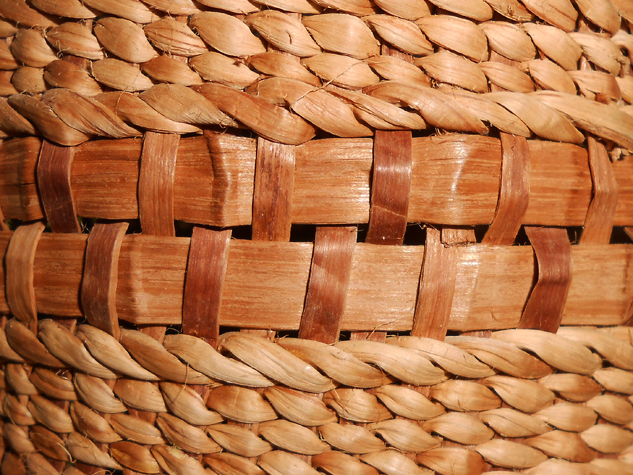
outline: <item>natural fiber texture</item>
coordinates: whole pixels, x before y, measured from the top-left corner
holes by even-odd
[[[488,133],[485,122],[502,131],[573,143],[584,141],[576,127],[613,141],[624,149],[633,149],[633,123],[625,107],[630,98],[625,79],[631,64],[620,48],[632,50],[628,8],[603,0],[599,6],[585,1],[573,5],[568,0],[515,2],[439,1],[434,16],[426,2],[316,2],[244,2],[243,6],[229,2],[117,2],[92,0],[88,8],[76,2],[62,8],[54,2],[35,2],[32,7],[21,0],[4,1],[0,13],[6,24],[0,65],[6,72],[0,92],[6,98],[0,129],[6,136],[35,133],[27,118],[48,140],[64,145],[78,145],[93,136],[118,138],[138,136],[145,131],[180,133],[195,132],[208,125],[235,126],[237,120],[265,138],[294,145],[308,141],[320,129],[341,137],[372,136],[374,128],[424,130],[431,126],[458,132]],[[451,101],[451,91],[429,88],[431,82],[478,92],[481,104]],[[380,55],[382,43],[401,52],[400,56]],[[578,59],[606,72],[578,70]],[[490,94],[489,82],[511,92]],[[77,61],[59,61],[58,54],[82,58]],[[535,16],[547,24],[526,23]],[[13,22],[32,29],[12,29]],[[536,86],[549,92],[532,94]],[[584,98],[575,98],[577,85]],[[594,33],[592,26],[603,29],[604,33]],[[616,84],[612,76],[623,76]]]
[[[507,193],[501,183],[503,156],[510,148],[496,138],[460,135],[413,138],[411,145],[412,160],[410,194],[406,219],[408,223],[417,222],[464,226],[490,224],[494,219],[500,193]],[[253,220],[255,166],[257,155],[265,145],[248,138],[208,133],[206,137],[186,137],[181,139],[176,150],[172,202],[161,196],[164,206],[173,202],[174,219],[183,221],[225,227],[251,224]],[[294,148],[294,174],[292,194],[285,197],[290,206],[285,212],[293,224],[345,224],[369,222],[372,161],[375,153],[371,139],[324,139],[315,140]],[[526,140],[529,167],[521,169],[520,179],[529,196],[518,198],[518,186],[512,186],[510,200],[527,200],[525,214],[519,215],[516,225],[583,226],[592,200],[593,183],[587,150],[579,146],[535,140]],[[56,199],[75,207],[78,216],[108,219],[137,219],[144,203],[139,201],[140,167],[143,143],[133,139],[88,142],[75,148],[70,173],[70,193],[58,193]],[[1,143],[0,202],[5,218],[29,221],[53,216],[46,209],[56,204],[44,192],[51,177],[41,171],[42,161],[41,142],[35,138],[19,138]],[[608,164],[618,191],[613,212],[614,226],[633,226],[633,161],[627,159]],[[516,203],[511,207],[515,214],[520,206]]]
[[[0,309],[0,473],[21,475],[166,474],[477,475],[491,471],[537,475],[633,473],[633,247],[624,236],[633,237],[633,8],[621,0],[0,0]]]
[[[306,348],[301,340],[283,339],[276,342],[240,332],[222,335],[217,351],[201,339],[185,335],[166,335],[163,345],[137,331],[122,330],[121,344],[105,332],[83,325],[77,327],[78,340],[67,328],[51,320],[41,320],[39,334],[44,344],[38,357],[21,345],[16,331],[31,333],[16,320],[10,320],[2,333],[7,382],[2,391],[5,441],[20,458],[4,457],[3,474],[13,465],[55,473],[66,462],[147,473],[205,473],[205,465],[218,473],[262,473],[258,467],[269,473],[315,473],[306,460],[333,473],[415,473],[480,474],[488,465],[510,469],[530,469],[529,473],[550,473],[551,465],[590,474],[605,462],[619,470],[628,470],[627,448],[633,439],[628,429],[633,417],[630,399],[633,362],[632,334],[627,328],[584,329],[562,328],[557,335],[531,330],[492,333],[492,338],[452,337],[438,349],[438,341],[421,338],[388,338],[386,343],[342,341],[333,346],[313,342]],[[382,378],[366,381],[361,375],[376,370],[370,363],[382,371]],[[140,360],[143,369],[129,357],[154,354],[156,361]],[[498,362],[493,365],[476,349],[481,345]],[[181,378],[173,369],[184,364],[172,355],[182,358],[188,369]],[[340,360],[351,363],[344,373],[340,373]],[[540,368],[536,374],[525,371],[529,364]],[[323,357],[335,350],[337,362]],[[51,364],[56,355],[64,360],[61,365]],[[240,424],[260,424],[251,431]],[[617,456],[621,460],[605,459],[606,454]]]
[[[474,244],[452,248],[453,258],[441,253],[436,263],[442,271],[437,274],[422,272],[424,259],[430,259],[428,246],[380,247],[364,243],[353,243],[349,262],[349,283],[341,290],[345,305],[337,304],[341,330],[362,330],[409,331],[413,328],[416,303],[428,285],[442,284],[453,293],[452,302],[445,310],[448,320],[443,330],[472,330],[514,328],[518,325],[534,286],[536,257],[531,247],[493,246]],[[120,319],[139,324],[183,324],[183,302],[197,298],[194,293],[187,297],[185,279],[193,278],[188,270],[195,266],[189,257],[190,238],[165,238],[140,235],[124,235],[117,261],[107,261],[105,257],[113,252],[113,241],[104,242],[101,247],[91,249],[91,241],[81,234],[69,235],[44,233],[39,241],[32,268],[33,312],[62,317],[79,317],[85,314],[91,323],[97,325],[90,306],[78,298],[88,298],[87,292],[104,292],[93,304],[108,323]],[[311,259],[314,246],[310,243],[271,243],[231,239],[228,245],[228,256],[217,317],[219,325],[246,328],[269,328],[279,330],[299,330],[309,282],[319,277],[314,272],[321,264]],[[562,324],[623,324],[630,318],[632,249],[630,245],[571,246],[571,281],[562,315]],[[7,297],[0,300],[0,309],[6,312],[19,297],[10,293],[11,286],[0,285]],[[0,251],[20,237],[16,233],[0,232]],[[15,264],[7,260],[7,273],[28,272],[28,263]],[[453,259],[455,276],[452,282],[445,265]],[[94,268],[92,253],[102,256],[101,267]],[[427,312],[434,312],[431,301],[423,301]],[[549,263],[537,263],[543,274]],[[427,318],[421,318],[421,326],[431,325]],[[98,228],[89,235],[96,243]],[[108,267],[118,262],[118,270]],[[336,260],[339,267],[346,261]],[[93,291],[88,285],[97,285]]]

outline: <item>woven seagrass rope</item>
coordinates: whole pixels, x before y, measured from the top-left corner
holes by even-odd
[[[633,15],[626,1],[602,1],[599,8],[586,1],[514,2],[452,1],[438,1],[434,16],[432,5],[420,0],[405,5],[395,1],[368,2],[243,2],[244,6],[221,1],[193,2],[125,2],[113,4],[96,0],[84,5],[78,2],[37,2],[40,12],[17,0],[2,3],[3,43],[2,109],[4,116],[0,128],[6,135],[31,134],[37,130],[50,140],[66,145],[78,145],[93,136],[120,138],[140,135],[145,130],[184,134],[201,131],[199,126],[244,124],[262,136],[283,143],[301,144],[315,135],[315,127],[341,137],[372,136],[372,128],[422,130],[433,127],[451,131],[487,133],[486,121],[498,130],[521,136],[535,135],[554,141],[580,143],[585,139],[576,126],[629,149],[633,143],[633,122],[627,112],[633,90],[627,53],[633,45],[627,25]],[[381,41],[410,56],[414,64],[396,56],[380,55]],[[76,61],[60,61],[58,54],[81,58]],[[46,14],[69,16],[76,20],[56,19]],[[489,82],[503,91],[489,93]],[[15,29],[14,22],[31,29]],[[267,43],[277,51],[266,51]]]
[[[444,473],[481,473],[486,463],[510,469],[533,469],[527,473],[546,473],[550,470],[624,469],[633,435],[627,430],[633,420],[631,373],[633,358],[629,329],[615,327],[603,330],[563,327],[557,335],[531,330],[509,330],[493,333],[492,338],[452,337],[447,342],[413,337],[389,337],[386,344],[366,341],[342,341],[332,346],[306,340],[282,339],[274,343],[253,335],[234,333],[221,335],[218,352],[201,339],[185,335],[168,335],[162,344],[138,331],[123,330],[120,342],[92,326],[78,325],[76,335],[51,319],[39,322],[39,340],[17,320],[10,320],[1,335],[0,353],[7,361],[7,385],[4,390],[4,432],[8,445],[24,458],[31,471],[49,467],[41,452],[55,460],[71,460],[112,469],[123,467],[149,474],[160,468],[171,473],[204,473],[203,464],[221,472],[223,464],[255,470],[255,462],[267,471],[314,473],[311,468],[285,452],[314,456],[312,465],[330,470],[357,470],[363,463],[387,473],[428,473],[424,467]],[[129,415],[137,411],[154,415],[157,427]],[[260,423],[257,434],[229,422]],[[201,397],[190,385],[206,385]],[[600,457],[599,453],[617,454],[620,460]],[[72,382],[64,377],[66,369],[74,372]],[[363,426],[341,425],[345,421],[361,422]],[[42,396],[65,402],[60,407]],[[414,453],[419,466],[405,455]],[[322,400],[312,395],[324,392]]]

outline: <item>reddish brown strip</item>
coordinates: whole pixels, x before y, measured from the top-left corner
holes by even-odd
[[[0,202],[4,216],[8,219],[17,219],[25,221],[41,220],[44,216],[36,183],[36,170],[41,144],[40,140],[35,137],[26,137],[4,140],[0,145]]]
[[[231,236],[231,230],[218,232],[203,228],[195,227],[193,232],[189,254],[184,294],[182,330],[186,334],[202,338],[216,348],[219,335],[219,318],[221,305],[222,291],[228,261],[229,247]]]
[[[290,237],[295,168],[295,146],[272,142],[260,137],[257,143],[257,153],[253,201],[252,240],[281,241],[288,241]]]
[[[425,337],[444,340],[446,334],[448,322],[452,306],[456,279],[457,247],[445,247],[440,240],[440,231],[432,228],[427,228],[427,233],[422,271],[411,336]]]
[[[314,340],[329,344],[335,343],[338,339],[340,328],[340,320],[344,310],[348,285],[351,271],[353,253],[356,243],[357,231],[356,227],[318,227],[316,233],[308,289],[299,330],[299,338]]]
[[[45,214],[53,232],[64,233],[80,233],[81,229],[77,217],[77,212],[71,187],[71,169],[75,151],[75,147],[64,147],[56,145],[44,139],[42,146],[37,167],[37,178],[40,195]]]
[[[584,225],[584,229],[580,239],[580,244],[609,244],[615,217],[619,194],[618,185],[605,146],[592,137],[588,137],[588,155],[593,187],[593,195],[588,210]]]
[[[37,334],[37,309],[34,285],[34,262],[37,246],[45,227],[42,223],[38,222],[33,224],[18,227],[10,239],[5,257],[6,281],[6,295],[9,308],[12,314],[23,323],[27,325],[32,332]]]
[[[377,130],[375,135],[374,144],[374,159],[369,226],[366,242],[374,244],[395,245],[401,245],[403,240],[406,229],[411,183],[412,156],[411,151],[412,136],[410,131],[381,131]]]
[[[538,262],[538,280],[531,293],[523,312],[518,328],[537,329],[555,333],[559,327],[572,279],[572,266],[571,247],[566,230],[561,228],[548,228],[526,227],[526,232],[531,243]]]
[[[501,132],[502,158],[502,166],[500,190],[496,213],[492,223],[482,241],[486,244],[499,245],[512,245],[521,226],[528,207],[530,186],[529,180],[530,174],[530,155],[527,140],[523,137],[515,136]]]
[[[84,270],[81,292],[81,301],[84,313],[90,324],[105,331],[118,339],[120,335],[116,305],[116,294],[118,279],[118,265],[120,250],[129,223],[115,223],[113,224],[96,224],[91,231],[87,241]]]
[[[160,236],[175,236],[174,219],[174,182],[178,144],[181,136],[177,134],[165,134],[153,132],[147,132],[144,139],[141,160],[141,169],[138,188],[139,212],[142,229],[145,234]]]
[[[138,327],[139,331],[151,337],[157,341],[162,344],[164,340],[166,334],[167,326],[161,325],[147,324],[149,325],[139,325]]]

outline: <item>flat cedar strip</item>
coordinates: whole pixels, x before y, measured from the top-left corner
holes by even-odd
[[[580,239],[580,244],[609,244],[613,228],[613,224],[618,202],[618,186],[608,154],[603,144],[590,136],[588,140],[588,155],[593,185],[593,196],[587,214],[582,235]]]
[[[351,271],[352,259],[357,237],[357,227],[317,227],[316,232],[308,288],[304,307],[299,329],[299,338],[314,340],[329,344],[335,344],[339,338],[341,316],[344,310]]]
[[[141,166],[138,191],[139,201],[139,212],[142,230],[146,234],[165,236],[175,236],[173,203],[174,199],[174,180],[178,146],[181,136],[177,134],[165,134],[154,132],[147,132],[144,138],[141,159]]]
[[[2,209],[5,219],[16,219],[27,221],[42,219],[44,216],[37,189],[36,168],[41,144],[41,140],[35,137],[28,137],[3,141],[0,145],[0,195]]]
[[[34,288],[34,263],[37,246],[45,227],[41,222],[19,227],[12,235],[7,248],[4,265],[6,274],[6,295],[8,304],[12,314],[33,332],[37,333],[37,315],[38,311]]]
[[[571,247],[566,230],[561,228],[547,228],[525,227],[526,233],[533,247],[538,263],[538,280],[527,302],[518,328],[543,330],[555,333],[560,326],[567,297],[572,281],[572,256]]]
[[[219,334],[219,324],[223,285],[227,266],[231,230],[217,231],[196,227],[193,231],[188,260],[184,296],[182,324],[184,334],[195,336],[203,339],[217,349]]]
[[[486,244],[512,245],[519,231],[529,205],[530,177],[530,155],[527,140],[523,137],[514,136],[501,132],[502,162],[500,192],[495,217],[484,237],[482,242]]]
[[[369,222],[368,231],[365,242],[370,244],[394,246],[402,246],[407,225],[407,217],[410,197],[412,158],[411,151],[412,135],[410,131],[382,131],[376,130],[375,134],[373,154],[373,163]],[[384,342],[386,338],[386,332],[376,328],[369,332],[355,332],[351,334],[350,340],[368,340],[380,342]]]
[[[119,257],[121,249],[121,245],[128,227],[128,223],[101,224],[97,223],[93,228],[87,240],[84,271],[81,287],[81,301],[82,307],[88,321],[91,325],[108,333],[118,340],[120,336],[119,320],[116,309],[116,301],[118,278]]]
[[[436,137],[414,138],[412,142],[412,161],[411,194],[407,222],[424,222],[460,226],[492,223],[499,195],[501,153],[500,141],[495,138],[454,134]],[[180,140],[174,180],[174,219],[219,226],[249,225],[252,219],[253,192],[256,146],[255,139],[220,135],[211,142],[204,137],[186,137]],[[292,223],[333,224],[367,223],[369,219],[370,181],[373,139],[323,139],[296,146],[294,190],[292,205]],[[71,181],[78,215],[108,219],[135,219],[139,216],[137,195],[141,141],[137,139],[91,141],[78,146],[73,163]],[[586,150],[575,145],[528,140],[531,162],[529,205],[522,224],[556,226],[583,226],[592,196],[592,185]],[[44,217],[36,187],[35,171],[40,145],[39,139],[31,137],[4,141],[0,146],[0,204],[6,219],[34,220]],[[613,226],[633,225],[633,161],[623,159],[611,164],[620,191]]]
[[[456,273],[457,247],[446,246],[441,242],[439,229],[427,228],[425,252],[418,296],[411,334],[418,337],[424,337],[444,340],[452,307],[455,289]]]
[[[366,242],[374,244],[393,245],[401,245],[403,240],[406,229],[411,185],[411,145],[412,137],[410,131],[376,131],[376,136],[374,142],[374,160],[372,178],[372,190],[369,226]]]
[[[75,147],[60,147],[44,139],[42,146],[37,167],[37,181],[43,207],[49,224],[53,232],[66,233],[77,233],[81,232],[71,186],[71,170],[75,151]]]
[[[220,325],[252,328],[259,325],[279,330],[298,330],[303,310],[313,250],[312,243],[279,243],[231,240],[220,317]],[[530,246],[491,246],[475,244],[457,247],[455,293],[447,330],[467,331],[485,329],[516,328],[533,285],[535,268],[534,252]],[[357,242],[354,252],[345,306],[340,325],[341,330],[371,331],[377,328],[387,331],[411,331],[424,251],[423,246],[378,246]],[[117,292],[117,312],[120,319],[143,324],[181,324],[186,267],[190,244],[190,238],[169,238],[139,235],[126,235],[121,246]],[[633,248],[623,244],[604,246],[572,246],[572,280],[562,321],[566,325],[618,325],[625,320],[633,293]],[[34,284],[38,312],[62,316],[80,316],[79,295],[86,237],[82,235],[63,235],[45,234],[39,242],[34,263]],[[0,251],[6,247],[12,232],[0,232]],[[68,269],[55,279],[54,269]]]
[[[282,241],[288,241],[290,237],[295,168],[295,147],[270,141],[260,137],[257,141],[257,155],[253,196],[253,207],[252,236],[253,240]]]

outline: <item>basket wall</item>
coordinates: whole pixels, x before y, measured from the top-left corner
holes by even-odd
[[[0,0],[0,255],[0,314],[2,474],[72,475],[101,473],[236,474],[414,474],[477,475],[489,471],[536,474],[633,474],[633,335],[629,326],[633,312],[633,137],[631,60],[633,9],[627,0],[352,0],[64,0]]]

